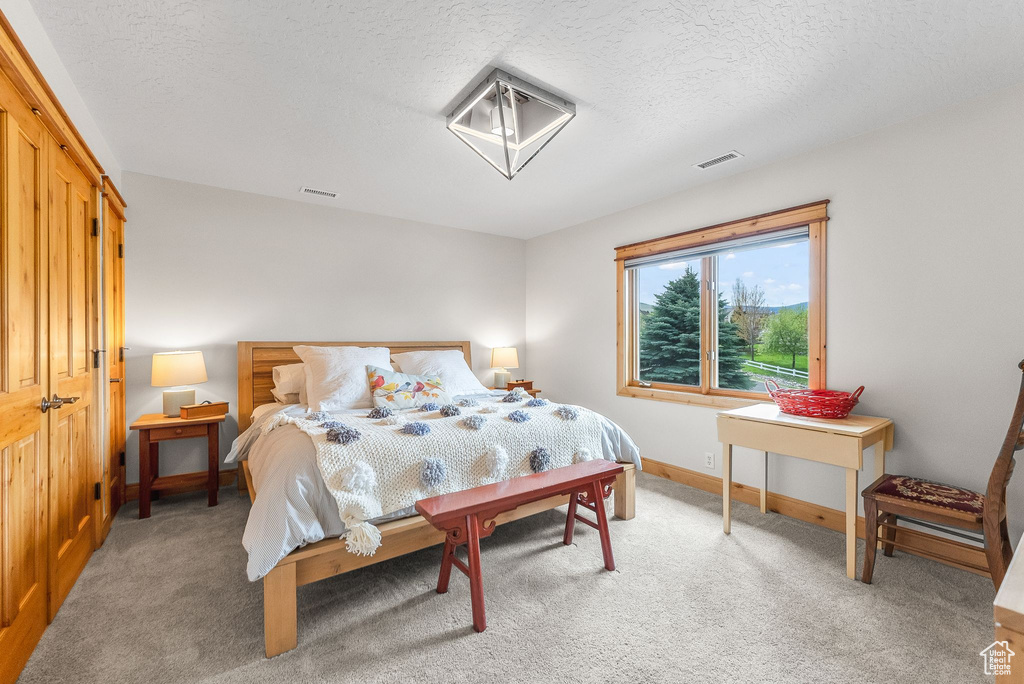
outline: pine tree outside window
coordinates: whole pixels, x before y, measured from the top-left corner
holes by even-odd
[[[617,248],[618,284],[618,393],[622,395],[728,407],[768,399],[763,382],[770,378],[785,387],[825,388],[825,313],[824,300],[826,201]]]

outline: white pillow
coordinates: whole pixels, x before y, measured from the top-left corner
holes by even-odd
[[[305,365],[300,363],[274,367],[272,371],[274,386],[272,393],[277,401],[285,404],[306,403],[303,399],[305,392]]]
[[[489,392],[480,382],[466,362],[463,352],[459,350],[443,350],[439,351],[417,351],[395,354],[393,358],[403,373],[433,377],[439,377],[444,385],[446,392],[453,396],[485,393]]]
[[[366,366],[387,366],[390,361],[390,350],[385,347],[368,348],[347,346],[321,347],[300,345],[293,348],[305,365],[305,387],[309,409],[313,411],[327,411],[351,408],[368,408],[373,406],[366,373]]]

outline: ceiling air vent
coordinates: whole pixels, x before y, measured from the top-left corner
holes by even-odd
[[[734,150],[716,157],[694,165],[695,168],[704,169],[742,157],[743,155]]]
[[[337,192],[318,189],[303,186],[300,190],[301,193],[315,196],[333,199],[337,197]]]

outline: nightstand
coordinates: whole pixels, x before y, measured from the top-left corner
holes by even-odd
[[[166,478],[159,477],[159,442],[170,440],[205,437],[208,444],[208,469],[207,478],[208,506],[216,506],[219,483],[219,424],[225,421],[226,416],[222,415],[193,419],[183,419],[179,417],[168,417],[162,414],[149,414],[141,416],[129,428],[139,432],[139,519],[150,517],[151,500],[153,491],[179,489],[183,485],[181,476]]]
[[[532,397],[537,397],[541,390],[533,388],[533,381],[521,380],[516,381],[508,381],[506,389],[507,391],[511,391],[517,388],[521,388]],[[492,387],[488,389],[497,389]]]

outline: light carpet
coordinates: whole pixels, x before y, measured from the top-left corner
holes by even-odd
[[[254,684],[265,682],[560,682],[571,681],[716,682],[984,682],[979,652],[992,641],[992,585],[987,579],[906,554],[878,558],[873,586],[846,579],[843,535],[741,504],[734,505],[733,535],[722,535],[720,497],[641,473],[638,479],[637,516],[632,522],[613,519],[610,529],[618,571],[604,572],[597,531],[578,524],[574,546],[561,545],[564,512],[553,511],[503,526],[481,543],[488,629],[479,635],[472,630],[468,581],[455,571],[448,595],[435,594],[440,546],[299,588],[299,648],[270,660],[263,658],[262,585],[245,580],[245,556],[240,541],[249,505],[231,488],[222,489],[220,506],[207,509],[203,493],[155,501],[152,518],[139,521],[134,503],[122,509],[104,546],[96,551],[27,665],[20,682],[196,682]]]

